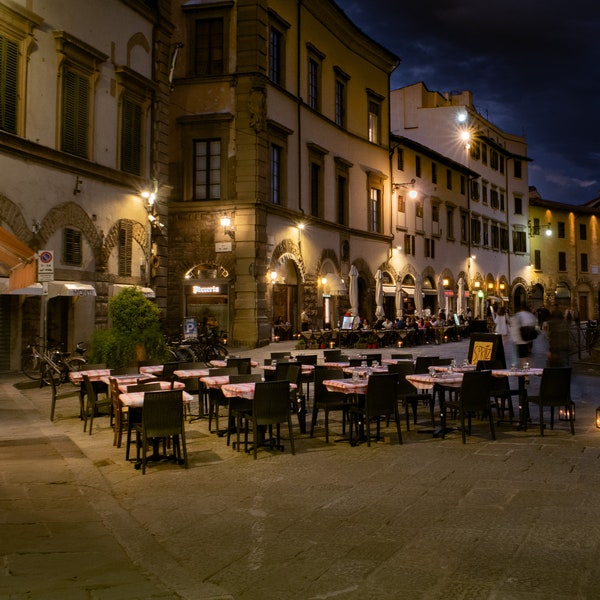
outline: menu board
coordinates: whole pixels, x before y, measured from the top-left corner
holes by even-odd
[[[469,364],[476,364],[480,360],[498,360],[502,361],[503,367],[506,368],[506,363],[502,339],[501,335],[489,333],[472,333],[470,336],[470,343],[468,355]]]

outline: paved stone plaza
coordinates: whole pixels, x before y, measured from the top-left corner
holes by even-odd
[[[257,461],[226,446],[225,438],[208,433],[206,419],[186,425],[190,469],[167,463],[150,466],[145,476],[124,459],[125,450],[114,447],[107,417],[95,419],[93,435],[84,434],[76,397],[60,402],[54,423],[49,421],[50,389],[33,387],[19,375],[0,378],[0,458],[2,466],[0,545],[2,552],[0,598],[24,600],[259,599],[338,600],[455,599],[536,599],[599,598],[600,562],[600,431],[595,428],[595,409],[599,405],[597,368],[577,363],[572,388],[577,408],[575,437],[561,421],[542,438],[537,427],[522,432],[507,424],[497,426],[497,440],[491,442],[486,422],[475,421],[473,434],[463,446],[459,432],[434,439],[425,408],[421,409],[419,425],[407,433],[403,420],[404,445],[400,446],[391,428],[385,442],[351,447],[346,443],[325,443],[321,419],[314,439],[296,432],[296,453],[260,450]],[[415,353],[466,358],[467,341],[409,349]],[[261,360],[273,351],[292,348],[292,342],[240,353]],[[543,366],[544,340],[538,337],[533,365]],[[336,437],[341,437],[341,423],[334,415],[331,427]],[[399,350],[383,349],[384,356]]]

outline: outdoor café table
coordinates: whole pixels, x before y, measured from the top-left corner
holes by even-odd
[[[343,372],[346,374],[352,375],[356,372],[360,374],[381,373],[388,373],[388,369],[387,365],[380,365],[382,366],[373,367],[375,366],[369,367],[355,366],[343,368]]]
[[[103,376],[110,375],[110,369],[106,368],[107,369],[99,369],[75,371],[71,371],[69,374],[69,378],[72,384],[80,386],[79,398],[80,406],[80,415],[83,416],[84,408],[84,400],[87,393],[84,380],[84,375],[88,376],[91,382],[99,382]]]
[[[348,361],[342,361],[340,362],[324,362],[323,365],[324,366],[328,368],[335,369],[342,369],[346,368],[350,366],[350,362]]]
[[[224,396],[228,398],[241,398],[247,400],[253,400],[254,398],[255,382],[249,382],[247,383],[242,383],[226,384],[221,386],[221,390]],[[302,410],[297,413],[299,422],[300,430],[302,433],[306,433],[306,415]],[[290,391],[293,391],[297,389],[297,385],[294,383],[290,383]]]
[[[162,375],[163,370],[163,366],[162,364],[160,365],[147,365],[139,367],[139,369],[140,373],[144,374],[153,375]]]
[[[185,383],[178,381],[170,382],[161,380],[156,382],[160,385],[160,390],[185,389]],[[119,391],[122,393],[127,393],[128,387],[131,385],[135,385],[135,382],[131,383],[124,382],[120,379],[118,382]]]
[[[414,364],[414,360],[409,358],[399,359],[386,358],[382,358],[381,364],[385,365],[403,363],[409,363]]]
[[[352,397],[355,404],[359,404],[359,396],[366,395],[368,387],[368,377],[360,379],[355,379],[353,378],[324,380],[322,383],[328,391],[342,393]],[[364,433],[362,430],[363,425],[361,422],[361,430],[357,439],[346,439],[344,438],[335,440],[336,442],[347,441],[352,445],[356,445],[365,439]],[[363,366],[362,370],[367,370]]]
[[[139,414],[143,409],[144,397],[147,392],[124,392],[126,393],[121,393],[119,397],[124,406],[128,407],[129,411],[137,411]],[[153,445],[153,454],[147,459],[154,461],[160,460],[162,458],[158,451],[157,439]],[[192,401],[193,396],[183,390],[182,394],[184,406]],[[141,422],[141,414],[134,419]],[[162,383],[167,383],[170,387],[170,382],[160,382],[162,387]],[[132,413],[131,412],[129,417],[132,422]],[[129,441],[128,439],[127,447],[129,447]]]
[[[101,376],[99,380],[107,385],[109,385],[111,377],[118,380],[119,386],[123,385],[125,388],[129,385],[137,384],[140,379],[146,381],[154,378],[154,375],[146,374],[144,375],[139,373],[137,374],[111,375],[105,375]]]
[[[543,368],[533,368],[516,368],[492,370],[492,376],[500,376],[517,377],[518,381],[519,401],[519,423],[518,428],[525,430],[527,429],[527,422],[529,417],[526,413],[527,400],[527,394],[526,385],[528,376],[534,376],[541,377],[543,372]]]
[[[439,397],[441,411],[443,407],[445,389],[450,388],[456,389],[462,385],[463,373],[458,371],[453,371],[452,373],[444,372],[438,372],[436,368],[436,375],[424,374],[412,374],[406,375],[406,378],[417,390],[432,391],[431,398],[431,414],[433,423],[435,424],[434,413],[434,405],[437,391]]]
[[[210,365],[217,368],[222,367],[227,367],[227,360],[216,359],[210,361]],[[256,367],[260,364],[255,360],[251,360],[250,363],[251,367]]]
[[[201,377],[205,377],[209,375],[209,368],[193,368],[189,369],[176,369],[173,374],[180,379],[200,379]],[[202,418],[205,416],[203,396],[204,397],[203,390],[199,390],[199,414],[191,420],[197,420]]]

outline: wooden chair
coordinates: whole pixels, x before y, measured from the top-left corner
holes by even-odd
[[[314,391],[310,438],[314,437],[314,432],[317,420],[319,410],[323,410],[325,417],[325,441],[329,444],[329,413],[335,411],[340,411],[342,414],[342,435],[345,434],[347,411],[350,405],[348,395],[341,393],[328,391],[322,382],[327,379],[344,379],[344,374],[342,369],[333,369],[320,365],[316,365],[314,375]]]
[[[62,400],[77,397],[79,398],[80,415],[83,416],[83,407],[79,391],[75,388],[69,385],[68,389],[61,389],[61,383],[54,377],[50,377],[51,393],[52,391],[51,401],[50,420],[53,421],[55,414],[56,402]]]
[[[496,440],[493,415],[491,409],[490,395],[491,371],[472,371],[463,373],[463,380],[456,399],[443,402],[442,411],[442,437],[445,437],[447,414],[449,410],[455,410],[458,414],[462,436],[462,442],[466,444],[466,434],[471,435],[472,425],[472,417],[475,413],[479,413],[483,416],[487,415],[489,419],[491,438]],[[465,428],[465,417],[469,423]]]
[[[544,410],[546,407],[550,408],[550,429],[554,429],[554,408],[564,407],[566,417],[569,422],[571,434],[574,435],[574,403],[571,398],[571,383],[572,367],[548,367],[543,369],[538,396],[528,396],[526,402],[527,412],[524,414],[528,415],[528,404],[537,404],[539,408],[540,430],[540,435],[544,437]]]
[[[86,390],[86,402],[83,415],[84,421],[84,432],[86,431],[88,420],[90,421],[89,432],[90,436],[92,433],[93,423],[96,412],[107,407],[109,419],[112,414],[112,399],[108,396],[104,398],[100,399],[97,394],[96,390],[90,380],[88,375],[84,374],[83,377]]]
[[[241,416],[245,421],[245,434],[244,439],[245,451],[248,452],[248,435],[249,423],[252,422],[253,432],[253,454],[256,461],[258,447],[260,442],[259,433],[259,427],[268,427],[269,437],[264,440],[271,448],[276,447],[282,451],[280,425],[287,422],[292,454],[295,454],[294,438],[292,429],[290,399],[290,389],[288,380],[257,383],[255,389],[254,398],[251,404],[251,410],[242,412]],[[272,428],[274,424],[276,428],[276,433],[274,438]]]
[[[185,425],[182,390],[170,390],[166,391],[145,392],[141,424],[136,425],[136,468],[139,464],[144,475],[147,464],[147,447],[150,440],[164,439],[168,438],[173,441],[173,458],[188,469],[188,462],[185,433]],[[142,455],[140,460],[140,448]]]
[[[363,405],[352,405],[349,409],[351,440],[353,424],[356,425],[357,436],[353,439],[359,439],[361,420],[366,430],[367,446],[371,446],[371,436],[370,425],[372,421],[376,421],[376,440],[381,439],[381,422],[384,417],[388,422],[392,417],[395,423],[399,444],[403,444],[398,410],[397,393],[397,374],[374,374],[369,377],[367,389]]]

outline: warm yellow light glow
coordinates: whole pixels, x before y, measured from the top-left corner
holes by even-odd
[[[443,286],[446,287],[449,285],[449,279],[445,278],[442,281]]]
[[[221,217],[220,222],[221,226],[224,227],[229,227],[231,224],[231,218],[225,215]]]
[[[321,281],[322,285],[326,285],[327,283],[327,279],[326,277],[322,277]]]
[[[276,280],[278,275],[276,271],[271,271],[270,273],[270,277],[273,282]]]
[[[416,190],[412,189],[413,190],[410,190],[408,194],[409,198],[414,200],[415,199],[417,198],[418,194]]]
[[[480,286],[480,282],[479,281],[475,281],[474,283],[474,287],[477,288],[481,287]]]

